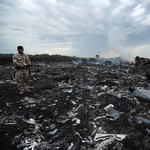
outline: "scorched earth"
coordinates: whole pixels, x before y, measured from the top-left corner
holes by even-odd
[[[31,76],[30,80],[31,86],[31,93],[21,96],[18,94],[16,82],[13,77],[14,67],[12,64],[1,64],[0,68],[0,145],[1,149],[6,150],[31,150],[85,150],[146,150],[150,149],[150,137],[149,139],[150,128],[149,124],[150,122],[149,97],[147,96],[149,94],[150,82],[145,76],[148,66],[137,66],[131,63],[123,62],[112,63],[111,61],[101,62],[99,65],[92,62],[81,61],[72,63],[72,61],[65,61],[59,62],[55,61],[46,63],[42,62],[34,62],[30,68],[31,70]],[[147,95],[143,94],[147,91]]]

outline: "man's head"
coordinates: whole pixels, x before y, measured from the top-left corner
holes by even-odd
[[[18,46],[17,49],[19,54],[23,54],[23,50],[24,52],[23,46]]]

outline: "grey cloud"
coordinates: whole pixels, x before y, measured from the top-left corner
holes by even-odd
[[[17,41],[13,40],[11,40],[11,41],[7,39],[6,41],[6,39],[2,39],[1,41],[0,39],[0,45],[1,45],[0,49],[0,53],[12,54],[13,53],[17,52],[17,46],[19,45]]]
[[[142,32],[137,34],[131,34],[128,38],[128,44],[132,46],[147,45],[149,44],[150,39],[149,34],[150,36],[150,30],[146,30]]]
[[[79,41],[74,43],[73,45],[72,45],[75,50],[76,48],[76,55],[80,56],[78,55],[87,56],[85,57],[90,56],[91,56],[91,57],[96,55],[97,53],[98,55],[101,50],[102,54],[104,50],[109,48],[107,46],[105,43],[107,42],[107,38],[105,36],[89,35],[88,36],[84,36],[80,37],[82,36],[79,37]],[[108,53],[108,51],[105,52]]]
[[[1,0],[0,3],[1,7],[3,5],[11,6],[15,6],[20,4],[20,1],[18,0],[13,1],[9,0]]]
[[[143,21],[147,20],[150,5],[148,1],[143,2],[142,0],[138,1],[134,1],[108,0],[76,0],[72,1],[64,0],[43,0],[45,1],[37,0],[32,0],[27,3],[23,0],[18,4],[18,1],[13,1],[9,0],[7,1],[2,0],[0,3],[1,6],[5,6],[0,11],[3,17],[0,18],[0,25],[4,30],[1,35],[2,35],[4,45],[6,42],[10,43],[10,47],[15,46],[9,40],[8,35],[12,36],[11,39],[14,37],[14,41],[17,45],[17,39],[28,39],[29,42],[28,45],[35,42],[36,38],[39,42],[38,44],[58,43],[62,43],[62,45],[67,45],[65,43],[70,42],[71,46],[72,55],[80,55],[89,54],[89,56],[94,55],[99,51],[107,54],[111,50],[119,44],[123,47],[134,46],[142,44],[148,44],[149,36],[148,32],[149,26],[145,25]],[[143,13],[138,16],[134,16],[132,15],[135,9],[140,3],[142,8],[146,9]],[[114,39],[116,40],[114,46],[110,46],[110,43],[113,43]],[[113,32],[114,28],[118,28],[118,31],[114,31]],[[142,17],[139,21],[137,17]],[[122,42],[118,41],[122,38]],[[18,44],[20,41],[18,40]]]
[[[147,13],[150,13],[150,0],[149,2],[145,8]]]

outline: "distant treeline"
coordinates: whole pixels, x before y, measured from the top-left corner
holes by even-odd
[[[71,61],[77,61],[82,59],[83,63],[85,61],[86,63],[87,59],[89,60],[93,60],[93,61],[97,58],[90,58],[92,57],[86,58],[84,58],[72,56],[64,56],[56,54],[57,55],[41,54],[37,54],[33,55],[28,55],[30,58],[33,64],[35,61],[35,63],[38,62],[43,62],[47,63],[52,62],[67,61],[73,62]],[[11,63],[12,63],[12,58],[13,54],[0,54],[0,65]],[[135,59],[138,58],[139,60],[144,62],[145,61],[149,61],[149,59],[147,58],[137,56]],[[110,61],[122,59],[119,57],[115,57],[117,58],[109,58],[108,60]],[[103,60],[106,58],[101,58],[101,60]]]
[[[73,56],[72,57],[70,56],[65,56],[59,55],[55,54],[57,55],[42,54],[38,54],[34,55],[28,55],[30,58],[32,62],[40,62],[38,61],[47,63],[50,62],[66,61],[69,61],[81,59],[81,58]],[[0,64],[7,63],[12,63],[12,58],[13,54],[0,54]]]

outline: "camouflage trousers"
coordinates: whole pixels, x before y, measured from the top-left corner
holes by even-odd
[[[19,93],[22,94],[25,92],[30,92],[30,88],[29,90],[30,86],[29,77],[29,70],[25,70],[21,69],[20,70],[16,70],[15,77],[17,81],[17,85]]]

